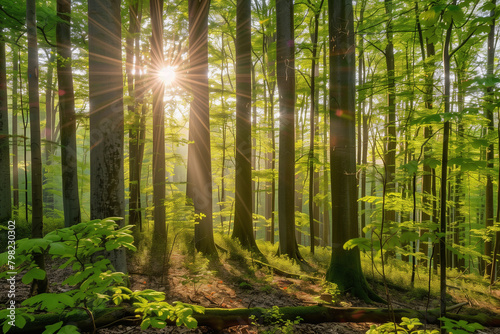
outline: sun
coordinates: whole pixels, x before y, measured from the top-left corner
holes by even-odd
[[[170,85],[175,81],[176,77],[176,72],[174,68],[170,66],[166,66],[168,67],[164,67],[158,72],[158,76],[166,85]]]

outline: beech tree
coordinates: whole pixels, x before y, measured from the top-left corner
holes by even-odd
[[[101,219],[109,217],[125,217],[124,198],[123,152],[124,136],[123,87],[121,57],[121,25],[120,0],[89,0],[88,5],[89,45],[89,70],[90,144],[92,148],[90,153],[91,165],[91,219]],[[125,252],[115,252],[110,256],[116,271],[126,272]]]
[[[294,32],[293,18],[294,10],[292,0],[276,0],[276,12],[277,22],[276,27],[277,41],[276,45],[277,59],[277,81],[279,97],[280,123],[279,133],[278,200],[279,242],[279,253],[297,261],[305,263],[299,252],[297,242],[295,238],[295,207],[294,202],[295,186],[295,101]]]
[[[251,164],[252,156],[251,121],[252,70],[251,51],[251,0],[238,0],[237,4],[236,55],[236,147],[235,203],[235,215],[234,228],[232,237],[239,240],[243,247],[258,252],[257,246],[255,242],[252,223],[252,204],[253,200],[252,181],[252,168]]]
[[[0,196],[0,222],[8,221],[10,219],[12,206],[11,197],[10,165],[9,148],[9,137],[8,114],[7,86],[6,69],[6,58],[4,33],[2,28],[0,25],[0,188],[5,190]]]
[[[157,75],[163,69],[163,0],[152,0],[150,3],[150,10],[152,25],[151,52],[151,59],[153,70],[153,74],[157,76],[153,81],[153,171],[153,190],[154,220],[153,251],[153,256],[158,255],[160,259],[164,257],[160,256],[165,252],[165,245],[167,234],[165,216],[165,146],[164,123],[164,104],[163,100],[164,92],[164,84]]]
[[[59,111],[61,126],[61,158],[62,172],[64,216],[65,226],[81,223],[80,205],[78,189],[77,160],[76,133],[76,121],[72,70],[70,26],[71,18],[71,0],[57,0],[57,15],[60,20],[57,22],[56,33],[58,58],[57,61],[57,75],[59,87]]]
[[[38,73],[39,75],[38,59],[38,49],[36,19],[36,0],[26,0],[26,15],[28,46],[28,82],[30,126],[31,152],[31,183],[32,195],[31,238],[43,238],[43,206],[42,175],[42,164],[41,145],[40,122],[39,88]],[[33,280],[31,288],[31,294],[38,294],[46,292],[48,288],[47,278]],[[44,270],[45,266],[43,254],[36,254],[34,257],[34,262],[40,269]]]
[[[196,219],[194,242],[197,250],[209,256],[217,256],[213,235],[212,198],[212,185],[211,162],[209,105],[208,66],[208,26],[209,0],[189,0],[189,81],[193,99],[190,106],[189,125],[189,141],[187,171],[187,197],[193,201]]]
[[[379,297],[369,288],[362,272],[359,247],[345,249],[344,244],[349,240],[355,238],[359,235],[358,228],[356,173],[355,97],[355,43],[353,17],[353,8],[351,0],[328,1],[330,43],[329,47],[330,61],[329,77],[330,85],[330,162],[332,206],[332,252],[331,261],[326,276],[326,280],[336,283],[343,292],[347,291],[365,300],[382,301]]]

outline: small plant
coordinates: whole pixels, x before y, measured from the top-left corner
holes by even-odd
[[[119,228],[116,222],[119,218],[110,218],[101,220],[95,220],[56,230],[49,233],[43,238],[18,240],[15,245],[15,264],[7,252],[0,254],[0,267],[9,268],[0,274],[0,278],[7,277],[13,272],[19,273],[26,271],[22,278],[23,284],[29,284],[35,279],[45,279],[46,272],[34,264],[33,258],[34,254],[49,254],[53,258],[63,260],[63,264],[57,267],[61,269],[68,267],[74,272],[60,285],[72,287],[69,291],[61,293],[43,293],[29,298],[21,303],[22,307],[15,307],[15,322],[8,317],[10,309],[0,310],[0,318],[6,319],[3,323],[2,332],[7,333],[13,325],[22,329],[26,324],[27,320],[34,321],[33,314],[43,312],[62,314],[73,314],[81,309],[91,318],[95,333],[94,313],[111,305],[119,305],[125,301],[130,301],[136,308],[135,312],[143,315],[141,327],[146,328],[150,326],[157,328],[166,326],[166,320],[175,321],[179,326],[183,325],[192,328],[197,326],[196,320],[191,316],[193,312],[204,313],[204,308],[180,303],[169,304],[165,302],[165,294],[154,290],[132,291],[126,287],[126,274],[114,271],[109,260],[105,256],[105,252],[126,248],[134,251],[133,238],[130,233],[131,226]],[[78,328],[60,321],[45,327],[43,334],[61,333],[79,333]]]
[[[468,322],[464,320],[460,320],[458,321],[444,317],[438,319],[444,323],[442,327],[446,329],[449,333],[456,334],[465,334],[474,333],[478,330],[484,329],[485,328],[481,325],[477,323],[468,323]]]
[[[341,294],[337,284],[331,282],[325,281],[324,280],[321,284],[322,289],[321,290],[321,296],[314,298],[320,303],[336,304],[339,302],[339,298]]]
[[[417,328],[422,325],[419,319],[413,318],[402,317],[401,322],[399,325],[392,322],[386,323],[380,326],[372,325],[366,334],[386,334],[390,333],[403,334],[437,334],[441,333],[437,330],[422,330]]]
[[[303,319],[297,316],[293,321],[283,319],[283,313],[281,313],[278,306],[274,306],[270,309],[266,310],[265,309],[262,315],[262,321],[265,326],[273,326],[269,329],[265,330],[261,328],[263,326],[258,322],[258,318],[254,315],[250,316],[252,325],[256,326],[258,330],[258,333],[267,334],[276,334],[280,333],[285,334],[294,334],[294,326],[299,324]]]

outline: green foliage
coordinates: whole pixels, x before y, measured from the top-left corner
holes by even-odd
[[[458,321],[444,317],[438,319],[443,322],[443,323],[442,327],[446,329],[448,331],[453,334],[463,334],[474,333],[478,330],[483,329],[485,328],[481,325],[477,323],[468,323],[467,321],[463,320]]]
[[[134,251],[133,238],[130,233],[131,226],[119,228],[116,222],[119,218],[109,218],[101,220],[95,220],[56,230],[39,239],[23,239],[16,242],[15,265],[7,252],[0,254],[0,266],[10,268],[0,273],[0,277],[10,277],[8,272],[21,272],[26,271],[22,278],[23,284],[29,284],[35,279],[45,279],[46,272],[34,264],[33,257],[35,253],[48,254],[63,263],[57,267],[61,269],[68,267],[72,269],[72,274],[62,282],[60,286],[71,286],[71,290],[59,293],[45,293],[33,296],[22,302],[22,307],[16,308],[16,327],[23,328],[27,320],[33,321],[33,313],[45,312],[52,313],[70,312],[80,309],[92,312],[102,309],[110,303],[119,305],[126,301],[133,303],[143,320],[141,327],[146,328],[150,326],[157,328],[162,325],[166,325],[165,320],[175,321],[178,326],[197,327],[197,322],[192,316],[193,312],[203,313],[204,308],[176,302],[173,306],[165,302],[165,294],[153,290],[133,291],[126,287],[127,275],[113,270],[110,260],[106,258],[106,252],[127,249]],[[45,327],[44,334],[59,333],[78,333],[77,328],[71,325],[65,325],[62,321]],[[11,326],[8,319],[9,309],[0,311],[3,320],[3,332],[7,333]]]
[[[150,327],[157,328],[162,328],[166,326],[168,321],[175,322],[177,326],[185,326],[190,329],[198,327],[196,319],[192,317],[192,313],[204,313],[204,307],[186,304],[179,302],[174,302],[174,306],[164,301],[155,301],[153,302],[145,301],[134,303],[136,308],[135,312],[141,314],[143,320],[140,326],[142,330],[144,330]]]
[[[372,325],[366,334],[387,334],[391,333],[402,334],[439,334],[439,330],[419,330],[418,327],[423,325],[422,324],[419,319],[415,318],[409,319],[411,318],[403,317],[401,323],[397,324],[391,322],[381,325]]]
[[[252,325],[257,326],[259,333],[266,334],[275,334],[279,333],[286,334],[294,334],[294,326],[299,324],[303,319],[297,316],[293,321],[283,319],[283,313],[281,313],[278,306],[274,306],[270,309],[263,310],[262,321],[265,326],[269,326],[271,328],[263,329],[261,324],[259,323],[258,318],[254,315],[250,316]]]

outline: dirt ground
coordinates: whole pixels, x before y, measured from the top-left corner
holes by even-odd
[[[282,277],[275,275],[271,275],[267,269],[260,268],[244,268],[236,261],[227,260],[215,272],[204,268],[191,268],[186,264],[186,256],[174,253],[169,263],[171,264],[166,274],[162,277],[151,277],[137,270],[132,270],[129,276],[132,290],[154,289],[165,293],[167,302],[179,301],[206,307],[235,308],[285,306],[316,305],[321,292],[321,286],[316,282]],[[300,324],[295,326],[293,333],[341,333],[365,334],[372,324],[368,323],[323,323],[314,325],[308,324]],[[193,330],[168,325],[165,329],[149,329],[142,332],[138,326],[129,326],[121,324],[106,328],[98,329],[98,334],[153,333],[216,333],[209,328],[201,327]],[[404,292],[391,290],[391,299],[395,308],[425,308],[426,300],[408,299]],[[28,297],[30,287],[22,284],[19,275],[16,279],[17,283],[16,299],[19,303]],[[224,330],[218,333],[257,333],[257,328],[253,326],[236,326]],[[340,302],[341,306],[374,307],[350,296],[344,296]],[[69,274],[68,270],[57,270],[49,269],[48,274],[51,282],[61,282]],[[483,329],[480,333],[500,333],[500,328]],[[7,291],[8,287],[6,280],[1,280],[0,285],[0,291]],[[3,292],[0,296],[0,304],[6,305],[7,300],[7,294]],[[63,287],[52,285],[51,292],[62,291]],[[379,287],[375,287],[376,291],[383,296],[385,292]],[[498,311],[498,307],[494,307],[493,311]]]

